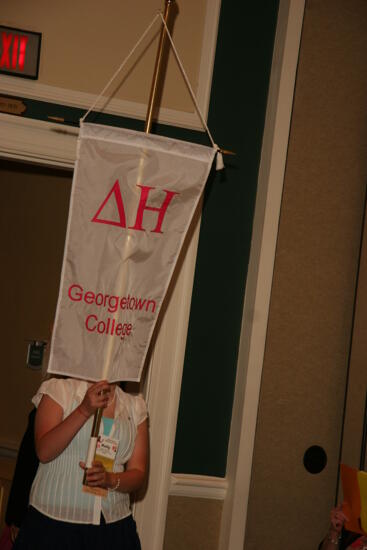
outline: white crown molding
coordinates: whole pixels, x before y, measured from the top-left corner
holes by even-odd
[[[83,92],[50,86],[34,81],[11,77],[4,75],[0,75],[0,93],[22,97],[73,107],[85,109],[89,109],[96,99],[96,95]],[[146,115],[147,106],[143,104],[124,100],[115,99],[111,99],[103,109],[103,112],[119,116],[144,120]],[[163,108],[160,108],[158,120],[162,123],[198,130],[203,130],[201,123],[196,113],[191,113]],[[99,111],[108,99],[104,96],[104,100],[100,100],[97,107]],[[53,113],[51,109],[49,115],[52,117]]]
[[[8,115],[0,113],[0,156],[13,159],[46,164],[50,164],[66,168],[73,168],[76,155],[76,143],[79,130],[78,128],[63,126],[48,122]]]
[[[0,74],[0,93],[84,109],[89,109],[96,99],[96,95],[75,90],[51,86],[35,81]],[[211,85],[215,54],[218,24],[221,0],[212,0],[207,3],[198,79],[197,98],[199,107],[206,120],[209,106]],[[104,97],[98,104],[98,110],[103,108],[103,112],[115,115],[144,120],[146,116],[147,105],[139,103],[120,99],[110,99]],[[188,112],[164,108],[160,108],[158,122],[165,124],[203,131],[201,122],[196,112]],[[181,85],[186,86],[183,77]],[[109,102],[103,107],[107,101]]]
[[[223,478],[208,476],[181,474],[171,474],[171,483],[169,493],[170,496],[175,496],[195,498],[204,498],[209,499],[224,500],[226,496],[228,484],[227,480]]]

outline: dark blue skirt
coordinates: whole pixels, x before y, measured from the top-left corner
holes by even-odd
[[[106,524],[102,518],[101,525],[79,524],[55,520],[41,513],[34,508],[30,506],[12,550],[102,550],[106,547],[110,550],[141,550],[139,538],[137,534],[135,522],[131,515],[119,521]]]

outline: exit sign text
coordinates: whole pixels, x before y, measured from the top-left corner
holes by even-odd
[[[41,39],[41,33],[32,32],[3,26],[0,26],[0,74],[4,74],[17,76],[34,79],[38,79]]]

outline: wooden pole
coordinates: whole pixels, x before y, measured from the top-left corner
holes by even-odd
[[[149,98],[144,131],[146,133],[150,133],[152,124],[154,111],[156,106],[157,92],[160,79],[161,71],[162,60],[165,46],[166,38],[166,30],[164,25],[162,24],[158,48],[153,76],[151,89]],[[166,24],[168,24],[170,9],[175,0],[165,0],[165,6],[164,19]]]
[[[161,76],[161,68],[166,39],[166,29],[162,22],[162,26],[156,58],[151,88],[146,117],[144,132],[146,133],[150,133],[157,99],[157,92]],[[95,451],[103,413],[103,409],[99,408],[95,413],[86,463],[86,468],[91,467]],[[164,22],[168,24],[170,9],[175,0],[165,0]],[[83,479],[83,483],[85,485],[86,473],[85,471]]]

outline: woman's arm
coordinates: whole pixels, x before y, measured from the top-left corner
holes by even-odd
[[[342,510],[342,505],[340,505],[331,511],[330,518],[330,525],[329,530],[321,546],[321,550],[335,550],[339,548],[342,529],[343,529],[344,522],[348,519]]]
[[[340,541],[339,534],[335,532],[330,532],[330,530],[328,534],[325,538],[320,548],[322,550],[337,550],[339,549]]]
[[[36,452],[40,461],[44,463],[51,461],[61,454],[88,419],[99,407],[106,407],[108,400],[108,395],[110,390],[108,382],[102,381],[91,386],[88,390],[81,404],[68,416],[63,420],[63,408],[47,394],[43,395],[37,411],[35,423],[35,442]]]
[[[92,467],[87,470],[86,481],[89,486],[96,486],[119,491],[125,493],[132,493],[137,491],[143,486],[146,479],[148,468],[149,445],[148,430],[148,421],[144,420],[141,424],[138,425],[134,449],[131,457],[124,472],[106,472],[103,466],[100,462],[94,462]],[[80,462],[80,467],[85,468],[84,462]]]

